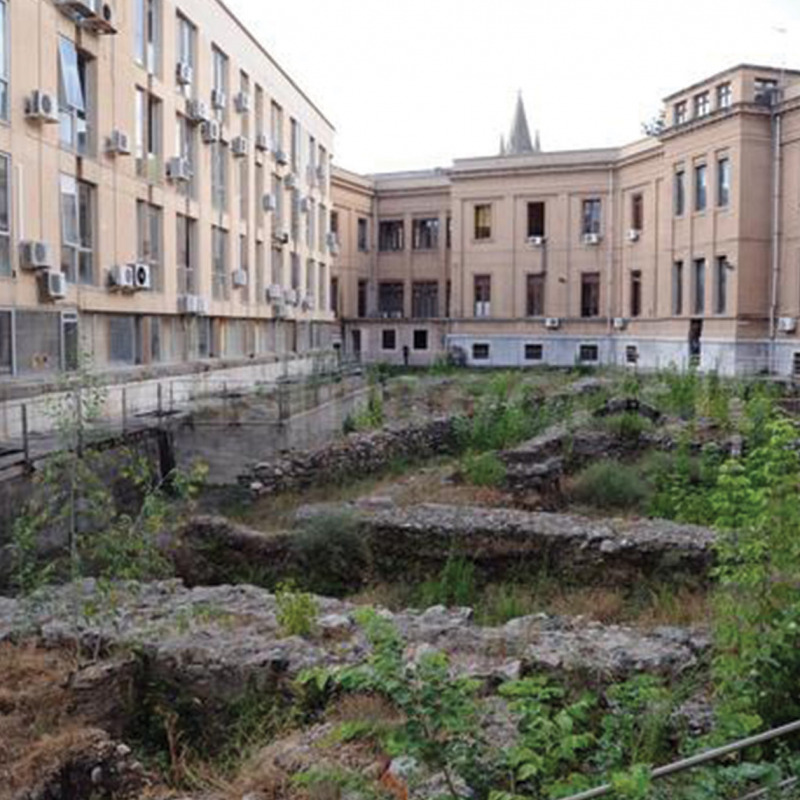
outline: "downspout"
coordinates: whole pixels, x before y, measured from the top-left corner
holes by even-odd
[[[769,370],[774,375],[776,368],[777,307],[778,303],[778,291],[780,267],[780,204],[781,182],[781,137],[782,121],[781,114],[777,107],[777,99],[772,115],[772,152],[773,172],[772,185],[773,189],[772,206],[771,259],[771,292],[769,317],[770,345]]]
[[[614,166],[613,161],[609,167],[608,189],[609,203],[608,228],[607,273],[606,302],[606,315],[607,335],[609,355],[612,349],[613,339],[612,306],[612,297],[614,254],[615,228],[614,209]]]

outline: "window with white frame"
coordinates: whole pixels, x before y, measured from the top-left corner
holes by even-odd
[[[191,178],[187,181],[179,181],[176,185],[177,192],[186,197],[196,198],[197,179],[195,175],[197,160],[197,148],[196,144],[197,132],[196,126],[192,125],[184,115],[178,114],[176,118],[176,149],[177,155],[188,163],[191,169]]]
[[[228,57],[217,46],[212,46],[212,84],[214,92],[223,102],[221,108],[216,106],[213,110],[215,118],[222,122],[226,122],[228,89],[229,82],[228,77]]]
[[[730,107],[732,103],[732,90],[731,83],[727,82],[717,86],[716,90],[717,108],[720,109],[726,109]]]
[[[162,208],[141,200],[137,202],[137,261],[149,265],[151,274],[151,285],[156,289],[162,289]]]
[[[135,149],[137,174],[151,182],[159,182],[162,176],[161,169],[161,103],[159,99],[141,87],[137,87],[135,99]]]
[[[197,221],[182,214],[176,214],[176,245],[177,267],[177,282],[179,294],[194,294],[198,293],[199,283],[196,269],[197,257]]]
[[[11,252],[11,179],[10,156],[0,153],[0,276],[8,276],[12,275]]]
[[[78,180],[74,176],[61,174],[60,181],[61,241],[61,268],[68,281],[89,284],[95,284],[94,255],[94,239],[95,187],[87,182]]]
[[[180,80],[176,80],[176,89],[186,97],[191,97],[196,80],[194,74],[196,65],[197,30],[193,23],[179,12],[176,17],[176,43],[177,59],[176,70],[184,66],[189,68],[189,75],[184,73]]]
[[[160,70],[160,54],[161,24],[160,20],[161,8],[160,0],[134,0],[135,5],[134,18],[134,59],[151,74],[158,74]]]
[[[270,132],[273,146],[275,150],[284,150],[283,120],[283,109],[279,104],[273,101],[271,105]]]
[[[62,36],[59,40],[59,105],[60,139],[61,145],[74,151],[80,155],[89,155],[92,143],[90,126],[93,93],[91,82],[91,57],[77,49],[74,42]]]
[[[699,118],[707,115],[710,111],[710,101],[709,92],[705,91],[695,95],[693,102],[694,102],[694,117]]]

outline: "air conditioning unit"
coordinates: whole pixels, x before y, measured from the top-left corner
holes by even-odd
[[[641,231],[638,229],[632,229],[628,229],[627,236],[628,241],[633,243],[638,241],[641,235]]]
[[[241,114],[247,113],[250,109],[250,96],[248,92],[241,91],[234,96],[234,106],[236,111]]]
[[[192,169],[188,160],[180,157],[174,157],[169,159],[166,165],[166,176],[168,180],[175,182],[186,182],[192,179]]]
[[[797,319],[793,317],[780,317],[778,320],[778,330],[783,333],[795,333],[797,326]]]
[[[599,233],[587,233],[583,235],[583,243],[587,245],[595,246],[600,244],[602,238]]]
[[[224,91],[217,89],[212,89],[211,96],[211,104],[212,108],[219,110],[225,109],[227,101],[226,95]]]
[[[207,316],[209,313],[209,300],[205,297],[199,296],[196,298],[197,302],[197,314],[200,316]]]
[[[193,315],[198,314],[199,302],[200,299],[197,295],[187,294],[178,296],[177,303],[178,313],[182,314]]]
[[[221,127],[219,122],[215,120],[205,120],[202,124],[202,130],[201,130],[203,141],[208,144],[215,143],[220,140],[220,132]]]
[[[340,251],[340,247],[337,234],[334,232],[328,232],[326,236],[326,244],[332,255],[337,256]]]
[[[273,284],[267,287],[266,294],[267,300],[272,301],[278,301],[283,299],[283,288],[278,284]]]
[[[287,174],[284,180],[284,184],[287,189],[292,189],[296,188],[298,183],[297,178],[294,174]]]
[[[527,239],[528,244],[534,247],[543,247],[546,241],[546,237],[538,235],[536,236],[529,236]]]
[[[20,243],[21,266],[28,269],[41,269],[53,266],[53,258],[52,251],[49,244],[41,241],[27,240]]]
[[[561,324],[561,319],[556,317],[549,317],[544,319],[544,327],[547,329],[554,330],[560,328]]]
[[[73,19],[86,19],[96,15],[97,11],[97,3],[93,0],[56,0],[56,7],[63,13]]]
[[[238,157],[243,157],[248,155],[248,139],[243,136],[236,136],[231,143],[231,151],[233,156]]]
[[[311,202],[310,198],[305,197],[300,200],[299,207],[301,213],[306,214],[311,213]]]
[[[320,165],[316,167],[316,178],[318,182],[322,185],[324,185],[326,178],[326,171],[324,166]]]
[[[289,161],[288,157],[286,153],[283,149],[279,148],[273,151],[274,157],[277,164],[284,166],[288,165]]]
[[[224,144],[228,144],[230,139],[229,135],[228,130],[224,124],[220,123],[219,126],[219,141]]]
[[[262,196],[262,207],[265,212],[274,212],[277,208],[277,204],[275,196],[273,194],[267,193]]]
[[[286,289],[284,292],[284,296],[285,302],[289,305],[296,305],[298,301],[298,294],[297,290],[293,289]]]
[[[43,284],[44,292],[49,299],[62,299],[66,297],[67,291],[67,283],[66,276],[60,271],[49,270],[44,273]]]
[[[176,65],[176,79],[177,83],[183,86],[191,84],[193,79],[193,68],[190,63],[183,61],[179,61]]]
[[[134,288],[137,290],[148,290],[152,289],[152,274],[150,265],[143,263],[135,263],[131,265],[134,276]]]
[[[302,307],[306,310],[310,311],[315,309],[315,301],[313,295],[308,294],[303,297],[302,303]]]
[[[273,241],[278,244],[283,245],[287,245],[290,239],[290,233],[284,230],[284,231],[273,232]]]
[[[129,155],[131,151],[128,134],[120,130],[114,129],[110,134],[107,141],[106,152],[111,155]]]
[[[202,100],[194,98],[187,101],[186,109],[189,120],[195,124],[205,122],[209,120],[209,113],[207,104]]]
[[[134,269],[132,265],[114,265],[109,271],[109,289],[117,291],[133,291],[135,288],[135,280]]]
[[[80,21],[81,26],[97,34],[115,34],[117,31],[114,7],[109,3],[96,3],[96,10],[95,14]]]
[[[270,144],[268,135],[263,132],[256,134],[254,145],[255,143],[255,149],[259,151],[266,152],[270,150]]]
[[[39,90],[35,90],[25,99],[25,115],[27,119],[34,121],[49,123],[58,123],[59,119],[57,103],[54,95]]]
[[[285,318],[287,315],[287,309],[285,304],[283,301],[273,302],[272,308],[273,312],[273,316],[276,318]]]
[[[628,319],[621,317],[614,318],[612,323],[615,330],[625,330],[628,325]]]
[[[232,285],[237,288],[242,287],[246,287],[248,284],[248,274],[246,270],[240,269],[232,272]]]

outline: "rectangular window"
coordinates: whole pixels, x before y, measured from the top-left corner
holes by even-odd
[[[197,31],[194,25],[179,12],[176,16],[176,53],[177,57],[176,74],[179,78],[176,82],[176,89],[186,97],[192,97],[192,89],[195,82],[196,49]],[[184,66],[189,68],[188,75],[185,70],[181,71]]]
[[[385,220],[379,222],[379,250],[383,252],[392,251],[400,251],[404,249],[404,222],[401,220]]]
[[[596,234],[600,234],[601,230],[601,200],[598,198],[583,199],[582,206],[582,220],[581,231],[582,235]]]
[[[474,206],[474,240],[487,240],[491,238],[492,234],[492,208],[491,204],[479,204]]]
[[[683,261],[677,261],[673,263],[672,276],[672,307],[673,315],[678,316],[683,315],[683,283],[684,279],[683,272]]]
[[[273,235],[281,234],[284,224],[284,196],[283,183],[280,175],[272,174],[272,192],[275,202],[275,209],[273,213]]]
[[[439,236],[439,218],[425,218],[423,219],[414,219],[412,222],[413,244],[412,245],[414,250],[434,250],[438,248]]]
[[[178,156],[186,161],[192,169],[192,176],[189,181],[176,182],[176,190],[180,195],[189,197],[196,198],[197,180],[194,174],[196,170],[197,160],[196,137],[196,126],[191,124],[185,116],[178,114],[176,118],[176,149]]]
[[[298,253],[290,253],[290,278],[291,288],[297,291],[299,291],[301,283],[300,268],[300,257]]]
[[[144,178],[150,182],[160,182],[162,178],[161,163],[161,103],[159,99],[142,88],[137,88],[135,102],[136,121],[135,140],[136,169],[138,176]]]
[[[228,194],[227,190],[228,174],[228,151],[226,146],[221,142],[216,142],[211,145],[211,186],[212,204],[215,211],[222,212],[227,211],[227,200]]]
[[[14,370],[12,339],[12,311],[0,311],[0,374],[12,374]]]
[[[438,317],[439,313],[438,306],[438,282],[434,281],[418,281],[412,283],[412,317],[417,318],[433,318]]]
[[[272,100],[271,105],[270,129],[272,145],[275,150],[283,150],[284,146],[283,121],[283,111],[281,106]]]
[[[228,300],[229,296],[228,265],[228,235],[227,231],[217,226],[212,226],[212,297],[216,300]]]
[[[212,46],[212,86],[214,94],[214,99],[212,111],[216,119],[221,122],[225,122],[227,114],[227,106],[229,79],[228,74],[228,57],[217,46]]]
[[[385,350],[392,351],[396,349],[396,331],[393,329],[382,329],[382,349]]]
[[[634,318],[641,316],[642,304],[642,273],[638,270],[631,271],[630,292],[630,316]]]
[[[538,343],[529,343],[524,345],[524,356],[526,361],[541,361],[543,358],[543,345]]]
[[[694,114],[695,118],[706,116],[710,110],[710,101],[709,94],[707,91],[698,94],[694,98]]]
[[[357,286],[357,316],[364,319],[367,315],[367,294],[368,284],[366,280],[359,280]]]
[[[529,202],[527,205],[527,237],[545,237],[545,202]]]
[[[148,73],[155,74],[159,73],[160,51],[160,0],[135,0],[134,21],[134,57],[139,64],[147,69]]]
[[[687,101],[680,101],[673,106],[673,121],[674,125],[679,125],[685,123],[687,119]]]
[[[282,248],[277,246],[272,248],[271,255],[271,283],[277,286],[283,286],[284,282],[284,252]]]
[[[428,331],[424,329],[418,329],[413,331],[413,349],[419,351],[423,351],[428,349]]]
[[[526,280],[526,315],[530,317],[540,317],[545,315],[545,273],[538,274],[528,274]]]
[[[11,251],[11,181],[10,158],[4,154],[0,154],[0,276],[8,276],[12,274]]]
[[[109,352],[108,356],[110,363],[132,365],[141,362],[138,357],[140,349],[137,345],[137,326],[135,317],[114,314],[108,317]]]
[[[249,159],[245,157],[238,158],[239,166],[239,217],[241,222],[247,222],[249,210]]]
[[[600,312],[600,274],[595,272],[590,273],[583,273],[581,276],[581,317],[586,318],[598,317]]]
[[[60,177],[61,218],[61,268],[68,281],[89,284],[95,284],[94,255],[94,242],[95,186],[63,173]]]
[[[265,111],[264,104],[264,90],[260,85],[256,84],[255,87],[255,100],[254,104],[255,108],[255,120],[254,127],[255,135],[258,136],[262,135],[265,131],[264,124],[264,115]]]
[[[774,101],[777,92],[778,84],[777,80],[773,79],[760,78],[756,78],[754,82],[755,91],[754,94],[754,101],[759,104],[766,105],[772,105]]]
[[[315,202],[312,198],[308,198],[307,202],[306,223],[306,243],[308,248],[312,250],[316,248],[316,219],[317,211]]]
[[[296,119],[290,117],[290,159],[292,172],[299,173],[300,149],[300,135],[301,137],[300,125]]]
[[[637,345],[627,345],[625,349],[625,355],[626,363],[629,364],[634,365],[638,363],[639,354]]]
[[[359,252],[366,252],[369,250],[368,221],[366,218],[358,218],[357,225],[357,244]]]
[[[402,317],[404,313],[404,284],[401,282],[384,281],[379,283],[378,302],[378,311],[381,316],[396,317]]]
[[[695,211],[700,212],[705,210],[707,206],[707,168],[705,164],[699,164],[695,166]]]
[[[78,50],[73,42],[63,37],[59,37],[59,99],[60,141],[61,145],[81,155],[89,155],[92,146],[91,135],[91,115],[93,108],[93,87],[90,82],[92,78],[91,57]]]
[[[717,162],[717,205],[720,207],[726,207],[730,204],[731,182],[731,163],[729,158],[725,157],[720,157]]]
[[[644,230],[644,208],[643,195],[640,193],[634,193],[631,197],[631,228],[636,231],[640,232]]]
[[[473,284],[474,288],[474,317],[491,317],[491,275],[475,275]]]
[[[579,347],[579,361],[582,363],[596,363],[599,359],[599,347],[595,344],[581,344]]]
[[[728,264],[726,256],[717,256],[715,264],[714,306],[714,313],[722,315],[726,313],[727,309],[727,282]]]
[[[724,83],[717,86],[716,90],[717,106],[718,109],[725,109],[730,108],[732,101],[732,88],[730,83]]]
[[[339,316],[339,282],[337,277],[332,277],[330,283],[330,309],[335,315]]]
[[[674,175],[673,197],[674,201],[674,212],[676,216],[682,216],[685,212],[686,199],[685,174],[685,170],[677,170]]]
[[[240,299],[244,302],[249,302],[249,296],[250,275],[249,270],[249,241],[246,235],[240,234],[239,239],[239,269],[246,275],[244,285],[240,287]]]
[[[291,190],[291,237],[295,243],[299,242],[300,234],[301,199],[300,190],[296,188]]]
[[[162,255],[162,208],[143,201],[137,201],[137,261],[149,265],[151,273],[151,285],[159,291],[162,287],[161,275]]]
[[[452,217],[448,216],[446,219],[446,249],[452,249]]]
[[[197,224],[195,220],[181,214],[176,214],[176,245],[177,267],[177,285],[179,294],[197,294],[199,286],[199,282],[196,272],[196,232]]]
[[[0,3],[0,118],[7,121],[9,117],[9,52],[8,5],[6,1],[2,0]]]
[[[472,345],[472,356],[473,360],[488,360],[490,357],[490,345],[487,343],[476,343]]]
[[[693,266],[694,271],[693,290],[693,313],[697,315],[703,315],[705,311],[705,270],[706,266],[704,258],[694,259]]]

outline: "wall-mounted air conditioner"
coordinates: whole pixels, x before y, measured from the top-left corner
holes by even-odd
[[[194,98],[187,101],[186,107],[187,111],[187,116],[191,122],[197,124],[205,122],[209,120],[209,112],[207,104],[202,100]]]
[[[216,143],[220,140],[221,130],[221,126],[219,122],[215,120],[205,120],[202,122],[201,133],[203,140],[206,144]]]
[[[623,317],[615,317],[612,322],[614,330],[625,330],[628,325],[628,320]]]
[[[57,103],[55,96],[49,93],[38,90],[34,90],[25,100],[25,116],[28,120],[47,123],[58,123],[59,119]]]
[[[290,239],[290,235],[288,231],[283,230],[281,231],[273,232],[273,240],[276,244],[283,245],[288,244]]]
[[[316,178],[318,182],[322,185],[324,185],[326,181],[326,171],[324,166],[320,165],[316,167]]]
[[[131,151],[129,138],[127,134],[123,131],[116,129],[112,131],[107,140],[106,147],[106,152],[110,155],[129,155]]]
[[[231,143],[231,152],[234,157],[245,157],[248,153],[248,139],[243,136],[236,136]]]
[[[234,96],[234,106],[236,111],[241,114],[249,112],[250,108],[250,96],[248,92],[241,91]]]
[[[530,236],[527,238],[527,242],[530,246],[539,248],[544,246],[546,241],[546,237],[538,235],[536,236]]]
[[[298,301],[298,294],[297,290],[289,288],[284,290],[284,296],[285,302],[289,305],[296,305]]]
[[[219,89],[212,89],[211,96],[211,104],[212,108],[219,110],[225,109],[227,102],[227,98],[225,92]]]
[[[597,233],[585,233],[583,236],[583,243],[587,245],[594,246],[599,245],[602,239],[601,234]]]
[[[797,319],[794,317],[780,317],[778,320],[778,330],[783,333],[795,333],[797,326]]]
[[[60,11],[72,19],[85,19],[97,15],[98,3],[94,0],[56,0],[55,5]]]
[[[246,270],[240,269],[232,272],[232,283],[233,287],[237,288],[246,287],[248,284],[248,274]]]
[[[268,135],[263,132],[256,134],[254,145],[256,150],[263,152],[266,152],[270,150],[270,143]]]
[[[327,233],[326,238],[327,247],[333,256],[339,255],[340,251],[340,246],[337,233],[331,231]]]
[[[193,68],[190,63],[183,61],[179,61],[176,65],[176,79],[177,83],[183,86],[191,84],[193,80]]]
[[[48,299],[56,300],[65,298],[67,293],[67,282],[66,277],[61,271],[49,270],[43,274],[43,289],[45,294]]]
[[[268,301],[283,301],[283,288],[278,284],[273,284],[266,288],[266,296]]]
[[[305,197],[300,200],[299,208],[301,213],[306,214],[310,213],[311,209],[311,202],[310,198]]]
[[[23,268],[36,270],[48,268],[53,266],[53,255],[50,245],[42,241],[27,240],[20,243],[20,261]]]
[[[109,35],[117,33],[116,18],[113,6],[109,3],[94,2],[96,10],[95,13],[80,20],[80,26],[97,34],[104,34]]]
[[[207,297],[199,296],[197,298],[197,314],[200,316],[207,316],[209,313],[209,301]]]
[[[198,314],[199,304],[200,297],[190,294],[186,294],[184,295],[179,295],[177,299],[177,309],[179,314],[194,315]]]
[[[628,241],[632,243],[637,242],[640,238],[642,232],[638,229],[633,228],[628,230],[627,237]]]
[[[135,279],[134,270],[132,265],[114,265],[109,271],[109,288],[113,291],[133,291],[135,288]]]
[[[275,196],[271,193],[267,193],[262,196],[262,207],[265,212],[274,212],[277,208],[277,204]]]
[[[143,263],[135,263],[131,265],[134,275],[134,288],[137,290],[148,290],[152,289],[152,271],[150,265]]]
[[[285,151],[281,147],[273,150],[274,159],[278,165],[284,166],[288,165],[289,161],[288,157]]]
[[[297,179],[295,175],[290,173],[284,179],[284,184],[287,189],[295,189],[297,186]]]
[[[561,319],[556,317],[547,317],[544,321],[544,327],[547,329],[554,330],[560,328],[561,324]]]
[[[302,305],[305,310],[311,311],[315,309],[315,301],[313,295],[307,293],[303,298]]]
[[[191,180],[192,176],[192,170],[191,165],[187,159],[179,157],[174,157],[169,159],[166,165],[166,176],[168,180],[175,182],[187,182]]]

